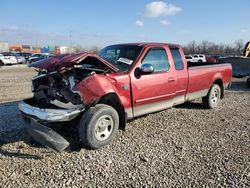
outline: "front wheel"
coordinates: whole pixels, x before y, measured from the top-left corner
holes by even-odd
[[[219,85],[215,84],[210,88],[210,89],[207,95],[208,96],[203,97],[202,99],[203,105],[207,108],[211,108],[209,109],[215,108],[217,107],[219,102],[221,98],[221,89]]]
[[[92,107],[85,112],[80,122],[79,133],[79,137],[81,142],[86,146],[92,149],[98,149],[109,144],[112,140],[114,137],[118,129],[119,125],[119,118],[118,114],[116,110],[110,106],[103,104],[97,104],[96,106]]]

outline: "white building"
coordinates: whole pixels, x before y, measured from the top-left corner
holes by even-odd
[[[65,46],[61,46],[60,49],[60,54],[76,53],[74,52],[76,52],[75,48]]]
[[[7,43],[0,43],[0,53],[3,52],[9,52],[9,44]]]

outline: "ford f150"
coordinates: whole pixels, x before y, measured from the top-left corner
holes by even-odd
[[[77,54],[57,56],[42,60],[29,65],[38,71],[38,75],[33,78],[32,82],[34,97],[19,102],[19,108],[27,122],[26,127],[29,134],[36,140],[56,151],[62,151],[69,145],[68,141],[56,132],[52,128],[59,123],[65,126],[78,125],[79,137],[80,141],[86,146],[93,149],[98,149],[110,143],[119,128],[123,128],[128,120],[147,114],[167,109],[172,107],[198,98],[202,98],[204,106],[208,108],[215,108],[224,96],[224,91],[230,84],[232,76],[232,69],[230,64],[214,63],[215,64],[197,63],[187,63],[181,47],[173,44],[149,43],[136,43],[132,44],[122,44],[109,46],[103,49],[95,55],[83,52]]]

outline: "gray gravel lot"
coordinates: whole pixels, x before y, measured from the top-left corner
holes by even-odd
[[[28,142],[28,138],[23,130],[23,123],[16,106],[18,102],[10,102],[31,96],[30,89],[30,80],[34,72],[24,67],[8,67],[0,70],[0,115],[0,187],[125,187],[245,187],[250,187],[250,91],[246,88],[242,79],[235,79],[231,90],[226,92],[226,96],[217,109],[211,110],[203,109],[199,100],[164,111],[146,116],[129,122],[125,131],[120,131],[111,145],[99,150],[82,149],[75,143],[73,148],[60,154],[55,153],[45,148],[37,146],[31,146]]]

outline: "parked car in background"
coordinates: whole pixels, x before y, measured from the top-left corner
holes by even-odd
[[[17,54],[15,54],[15,56],[17,60],[18,63],[21,64],[26,63],[26,61],[25,57],[21,56]]]
[[[206,56],[202,54],[193,54],[191,55],[193,58],[194,62],[201,62],[199,63],[203,62],[206,62]]]
[[[185,55],[185,60],[186,58],[187,63],[191,63],[195,61],[194,60],[192,56],[190,55]]]
[[[51,55],[47,54],[33,54],[33,55],[29,57],[28,62],[29,64],[30,62],[30,64],[40,60],[45,59],[51,57]]]
[[[0,64],[1,66],[6,65],[11,65],[16,64],[18,63],[17,58],[10,53],[4,53],[0,54]]]
[[[209,63],[216,63],[217,61],[217,59],[211,55],[206,55],[206,62]]]
[[[14,56],[16,58],[17,62],[17,63],[22,64],[22,63],[26,63],[26,61],[24,57],[19,55],[18,53],[8,52],[4,52],[6,53],[2,53],[6,56]]]
[[[26,62],[28,62],[30,56],[32,56],[32,53],[20,52],[16,53],[16,54],[25,58]]]
[[[220,58],[221,59],[226,57],[224,55],[216,54],[212,54],[214,55],[210,55],[210,57],[215,59],[217,63],[218,61],[219,63]]]

